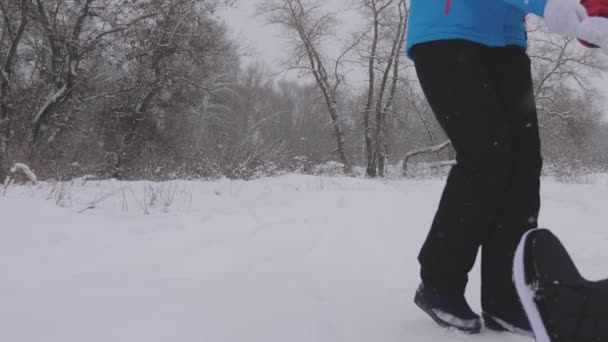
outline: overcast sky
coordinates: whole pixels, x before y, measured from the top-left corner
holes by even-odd
[[[246,56],[245,58],[246,62],[254,60],[258,60],[262,61],[274,71],[280,71],[280,61],[286,57],[284,53],[285,39],[281,36],[279,27],[266,25],[259,19],[254,18],[255,7],[259,0],[240,0],[234,7],[219,14],[233,30],[233,34],[240,39],[245,48]],[[327,0],[328,6],[334,11],[342,14],[338,17],[345,33],[355,28],[359,19],[355,13],[347,10],[347,0]],[[358,85],[365,82],[365,71],[350,73],[350,85]],[[598,85],[608,98],[608,78],[605,74],[602,80],[598,80]],[[338,50],[341,46],[337,44],[335,46]],[[606,117],[608,121],[608,110],[606,110]],[[608,109],[608,102],[606,106]]]
[[[254,18],[255,8],[260,1],[258,0],[240,0],[234,7],[223,12],[220,15],[232,29],[234,34],[245,46],[246,61],[258,60],[262,61],[275,71],[281,71],[280,63],[288,56],[285,53],[285,47],[287,43],[281,33],[281,29],[274,25],[266,25],[258,18]],[[338,18],[340,25],[341,33],[345,34],[356,28],[358,18],[355,12],[347,9],[348,0],[327,0],[327,7],[332,11],[339,13]],[[365,78],[365,74],[362,70],[360,73],[354,72],[349,75],[351,84],[363,82]],[[337,51],[342,47],[339,43],[332,46]]]
[[[277,27],[266,26],[257,19],[253,18],[255,7],[257,0],[241,0],[232,8],[221,13],[221,16],[232,29],[234,34],[246,45],[246,50],[255,54],[254,58],[258,58],[270,65],[276,64],[277,60],[276,55],[281,45],[281,39],[277,32]]]

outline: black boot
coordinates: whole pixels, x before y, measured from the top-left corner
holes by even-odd
[[[479,315],[472,311],[464,296],[452,296],[440,295],[435,291],[425,287],[422,283],[416,293],[414,302],[433,319],[439,325],[446,328],[452,328],[467,333],[479,333],[481,330],[481,321]]]
[[[577,269],[569,255],[557,237],[545,229],[537,229],[526,234],[522,240],[516,253],[514,264],[514,277],[518,293],[531,323],[537,341],[542,342],[608,342],[608,281],[598,282],[592,282],[583,278]]]

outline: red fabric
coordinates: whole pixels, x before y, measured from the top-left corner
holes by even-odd
[[[599,16],[608,17],[608,0],[582,0],[581,2],[583,5],[587,10],[590,16]]]
[[[608,17],[608,0],[581,0],[581,4],[586,8],[590,16],[597,16]],[[597,46],[589,43],[583,40],[578,39],[582,44],[588,47],[597,48]]]
[[[445,13],[447,16],[450,12],[451,6],[451,0],[446,0]]]

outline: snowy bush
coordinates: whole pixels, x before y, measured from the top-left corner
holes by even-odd
[[[403,176],[403,161],[400,161],[400,162],[394,165],[390,164],[386,166],[385,171],[385,177],[391,179],[395,179],[402,178]]]
[[[312,165],[308,157],[304,155],[299,155],[292,158],[292,163],[290,169],[291,172],[296,173],[302,174],[306,174],[310,172],[312,168]]]
[[[59,182],[54,182],[48,195],[46,200],[53,200],[55,203],[57,205],[65,208],[73,206],[72,195],[72,184],[67,182]]]
[[[321,176],[344,176],[344,164],[334,161],[328,161],[328,162],[318,165],[313,169],[313,174]]]
[[[33,184],[37,184],[37,177],[27,165],[20,163],[16,163],[10,171],[3,184],[4,188],[2,192],[3,196],[6,195],[9,186],[15,182],[23,184],[29,182]]]
[[[566,160],[568,161],[549,162],[545,162],[542,173],[543,178],[560,183],[569,184],[600,184],[606,182],[606,175],[608,172],[607,168],[595,167],[590,167],[584,164],[583,162],[575,160]]]
[[[288,172],[280,170],[278,166],[273,162],[267,162],[256,167],[248,179],[256,179],[283,175]]]
[[[19,177],[21,177],[21,182],[30,182],[35,184],[37,181],[37,177],[27,165],[20,163],[16,163],[13,168],[10,169],[11,174],[10,178],[14,180],[19,180]]]
[[[352,177],[359,178],[365,178],[366,176],[366,168],[364,167],[358,166],[354,166],[352,170]]]
[[[432,163],[422,162],[417,163],[410,163],[404,175],[407,178],[422,179],[445,178],[449,172],[450,168],[451,162]],[[399,171],[403,174],[403,168]],[[397,172],[396,170],[393,172]]]

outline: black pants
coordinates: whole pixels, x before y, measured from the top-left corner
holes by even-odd
[[[542,164],[538,124],[529,59],[524,49],[516,46],[493,48],[462,40],[447,40],[415,45],[411,51],[422,88],[439,122],[451,140],[457,154],[457,165],[451,171],[429,234],[419,255],[422,279],[425,285],[447,295],[463,295],[469,274],[481,246],[482,250],[482,309],[495,315],[519,313],[521,309],[512,280],[512,263],[517,243],[526,231],[536,227],[540,206],[540,175]]]

